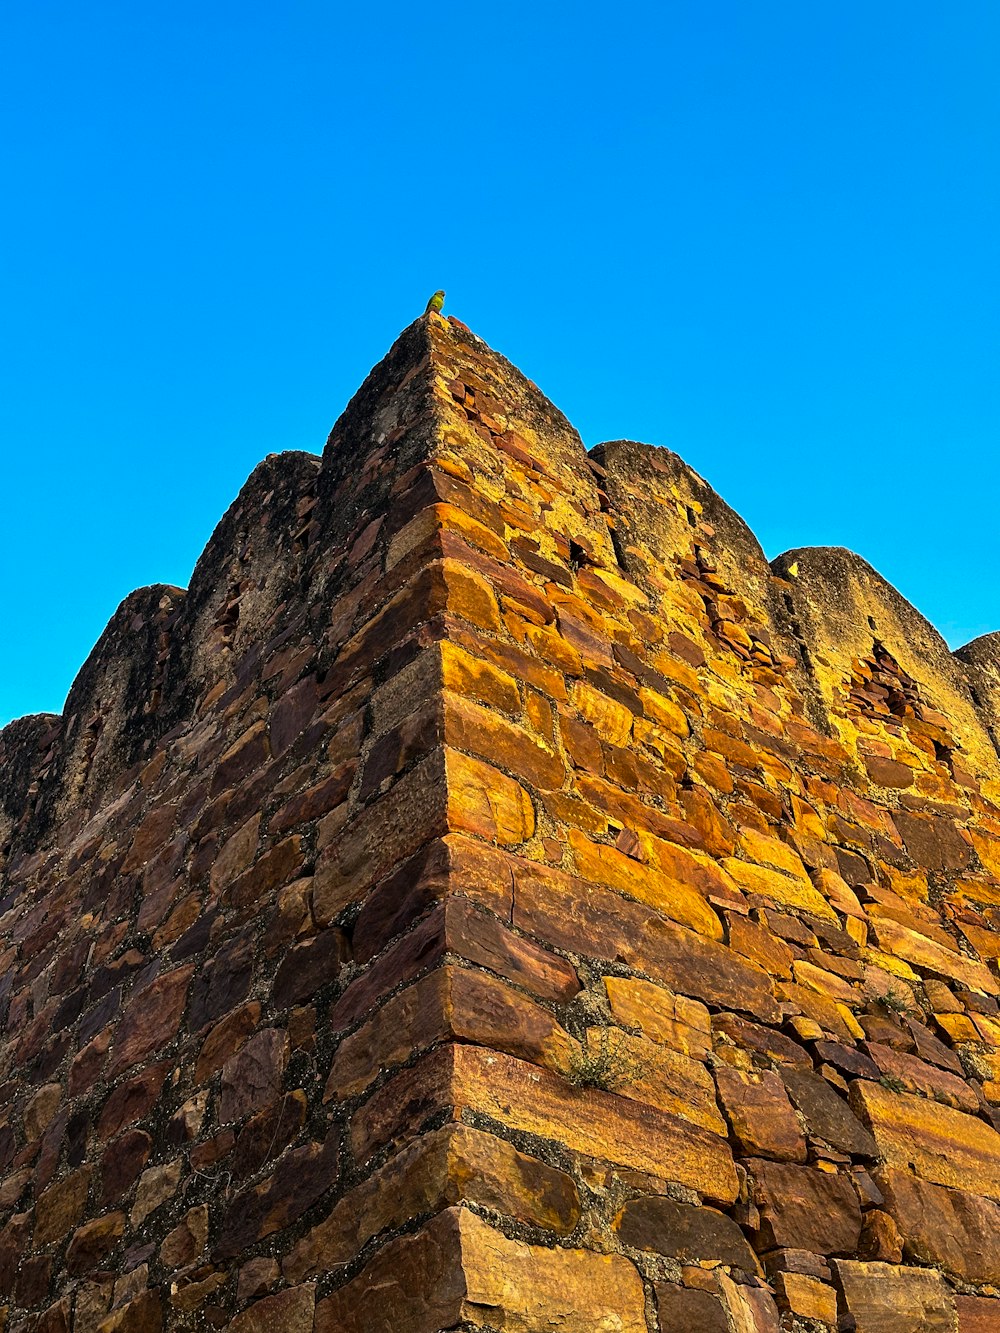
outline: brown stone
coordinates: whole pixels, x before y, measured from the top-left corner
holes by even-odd
[[[188,1025],[193,1032],[198,1033],[236,1008],[244,1001],[249,990],[253,968],[253,950],[249,939],[238,937],[225,943],[198,971],[191,985]]]
[[[786,943],[762,924],[737,914],[729,914],[727,931],[728,944],[735,952],[749,959],[775,977],[786,978],[791,977],[793,956],[792,951]]]
[[[251,1301],[265,1295],[281,1282],[281,1270],[277,1261],[268,1255],[249,1260],[241,1267],[237,1287],[237,1304],[242,1307]]]
[[[902,1084],[905,1091],[916,1093],[963,1111],[977,1113],[981,1103],[972,1088],[961,1078],[938,1068],[912,1055],[875,1042],[868,1042],[866,1046],[867,1053],[874,1061],[883,1075]]]
[[[659,1333],[718,1333],[730,1333],[731,1327],[721,1300],[708,1292],[666,1283],[657,1283],[655,1287]]]
[[[398,778],[384,795],[379,796],[346,826],[338,838],[325,848],[316,866],[314,889],[314,913],[319,924],[328,925],[347,906],[362,899],[367,891],[401,861],[417,852],[425,843],[448,832],[447,804],[451,794],[445,770],[445,753],[440,747]]]
[[[561,872],[523,861],[515,866],[514,924],[550,944],[570,951],[632,964],[674,991],[719,1007],[742,1010],[766,1022],[779,1022],[780,1014],[767,973],[748,961],[741,960],[723,945],[669,921],[651,907],[625,898],[602,886],[585,883]]]
[[[612,1012],[619,1024],[626,1027],[636,1027],[650,1040],[667,1045],[675,1050],[699,1060],[705,1059],[712,1049],[711,1022],[707,1008],[698,1001],[675,995],[664,987],[639,979],[607,976],[604,982]]]
[[[278,969],[272,988],[272,998],[277,1008],[284,1009],[312,998],[319,989],[337,980],[341,969],[348,956],[346,941],[342,931],[335,929],[328,929],[311,938],[292,945],[286,952]]]
[[[906,788],[913,785],[915,777],[914,768],[887,758],[866,754],[864,758],[865,766],[874,785],[891,788]]]
[[[686,1263],[713,1261],[739,1268],[752,1276],[760,1272],[758,1261],[738,1225],[724,1214],[714,1209],[677,1203],[665,1196],[647,1196],[632,1200],[621,1210],[615,1224],[623,1244],[630,1247],[659,1253]]]
[[[940,1273],[925,1269],[903,1268],[883,1263],[869,1263],[839,1259],[834,1262],[835,1279],[841,1295],[842,1309],[854,1319],[856,1333],[956,1333],[958,1326],[954,1297]]]
[[[800,1317],[833,1326],[837,1324],[837,1294],[834,1288],[814,1277],[792,1273],[778,1273],[775,1277],[775,1287],[780,1308]]]
[[[15,1301],[17,1305],[25,1307],[37,1306],[48,1298],[53,1272],[53,1259],[51,1255],[31,1255],[22,1259],[17,1275],[15,1286]],[[58,1310],[51,1318],[58,1319]]]
[[[806,1142],[781,1080],[776,1073],[769,1071],[744,1072],[719,1064],[715,1070],[715,1079],[722,1107],[736,1142],[744,1154],[752,1156],[766,1156],[780,1161],[801,1162],[806,1161]]]
[[[954,823],[944,818],[898,811],[893,813],[893,820],[899,830],[907,851],[918,865],[929,870],[962,870],[970,863],[973,848],[960,835]]]
[[[97,1327],[96,1333],[162,1333],[164,1327],[160,1294],[155,1290],[149,1290],[110,1313]]]
[[[230,883],[222,895],[222,903],[239,909],[246,909],[302,873],[304,856],[301,836],[292,835],[263,853],[254,864]]]
[[[91,1171],[89,1167],[83,1167],[50,1186],[39,1197],[35,1212],[34,1245],[41,1247],[61,1239],[76,1225],[83,1213],[89,1190]]]
[[[464,1105],[516,1130],[560,1142],[577,1152],[653,1174],[698,1190],[710,1199],[729,1204],[736,1198],[737,1184],[730,1149],[723,1139],[684,1120],[622,1096],[587,1087],[573,1088],[556,1074],[505,1055],[469,1046],[452,1046],[435,1052],[385,1085],[355,1118],[351,1136],[356,1158],[363,1162],[376,1147],[393,1139],[405,1126],[411,1133],[425,1115],[444,1106]]]
[[[200,1051],[195,1071],[195,1078],[198,1083],[203,1083],[222,1067],[231,1056],[243,1046],[251,1034],[255,1031],[261,1010],[259,1002],[251,1002],[233,1011],[214,1026],[207,1035]]]
[[[673,920],[711,938],[721,939],[723,931],[719,918],[707,901],[708,894],[714,892],[728,893],[727,883],[712,862],[700,862],[683,848],[660,844],[657,863],[644,864],[612,847],[592,842],[581,832],[571,829],[569,839],[579,873],[583,879],[608,886],[648,904]]]
[[[341,1042],[331,1068],[323,1100],[348,1098],[363,1090],[380,1072],[403,1062],[414,1053],[442,1039],[451,1037],[487,1043],[518,1056],[565,1069],[569,1064],[571,1041],[548,1010],[485,973],[446,965],[389,999],[366,1024]]]
[[[203,1251],[207,1241],[209,1216],[207,1205],[203,1204],[189,1209],[179,1224],[164,1236],[159,1253],[160,1262],[168,1269],[177,1269],[192,1263]]]
[[[793,1103],[805,1120],[809,1134],[844,1152],[873,1157],[877,1152],[874,1138],[863,1126],[851,1110],[847,1101],[824,1078],[805,1069],[785,1067],[780,1070],[782,1079]]]
[[[514,846],[527,840],[534,833],[535,821],[534,809],[529,795],[521,785],[492,766],[452,750],[445,750],[448,823],[450,828],[468,833],[502,846]]]
[[[150,1154],[152,1147],[152,1138],[145,1130],[131,1130],[123,1134],[106,1149],[101,1160],[101,1202],[103,1206],[114,1203],[127,1192],[138,1178]]]
[[[222,890],[249,866],[256,851],[259,837],[260,813],[254,815],[226,840],[216,856],[211,869],[210,882],[213,893],[217,896],[221,894]]]
[[[955,1301],[958,1324],[958,1333],[996,1333],[1000,1326],[1000,1300],[994,1298],[957,1295]]]
[[[314,1285],[303,1285],[287,1289],[257,1301],[235,1317],[228,1326],[229,1333],[274,1333],[280,1329],[282,1333],[312,1333],[316,1300]]]
[[[565,765],[555,752],[545,746],[526,729],[507,720],[497,713],[470,701],[444,692],[443,697],[443,737],[445,744],[463,752],[489,761],[540,791],[557,790],[562,787],[565,777]]]
[[[219,1261],[231,1259],[261,1240],[291,1225],[332,1187],[337,1177],[338,1161],[338,1133],[334,1128],[323,1145],[314,1141],[284,1153],[274,1172],[256,1185],[235,1195],[224,1217],[213,1251],[213,1257]]]
[[[287,1034],[276,1029],[264,1029],[251,1038],[240,1051],[229,1059],[223,1067],[219,1119],[221,1124],[233,1122],[261,1109],[276,1098],[280,1092],[288,1053]]]
[[[887,1168],[876,1174],[876,1179],[905,1244],[907,1256],[923,1264],[939,1267],[961,1279],[975,1284],[1000,1282],[1000,1205],[967,1191],[930,1184],[904,1171]]]
[[[239,1132],[228,1164],[234,1178],[238,1180],[254,1173],[270,1159],[279,1155],[297,1135],[304,1123],[307,1111],[307,1097],[303,1089],[297,1089],[282,1097],[248,1120]]]
[[[172,1162],[148,1168],[141,1176],[130,1214],[130,1221],[133,1227],[139,1227],[148,1216],[174,1195],[182,1175],[183,1165],[179,1159]]]
[[[558,1248],[548,1249],[510,1240],[464,1209],[448,1209],[417,1233],[392,1242],[379,1251],[359,1275],[316,1307],[316,1333],[437,1333],[467,1320],[475,1324],[486,1323],[500,1333],[523,1333],[530,1328],[557,1327],[565,1333],[646,1333],[642,1282],[632,1264],[621,1256]]]
[[[111,1052],[109,1077],[113,1078],[172,1041],[178,1032],[185,1005],[188,985],[194,971],[193,965],[186,965],[156,978],[150,985],[134,996],[118,1025]]]
[[[350,1261],[371,1236],[399,1227],[412,1217],[434,1213],[466,1201],[561,1235],[570,1234],[579,1220],[582,1208],[570,1176],[514,1148],[504,1140],[463,1125],[450,1125],[418,1138],[337,1203],[330,1215],[303,1238],[284,1262],[284,1274],[290,1282],[316,1276]]]
[[[913,1170],[926,1181],[982,1194],[1000,1201],[1000,1134],[982,1120],[924,1098],[894,1092],[875,1083],[860,1080],[850,1085],[851,1106],[872,1131],[885,1166],[905,1171]]]
[[[824,1255],[853,1254],[856,1250],[861,1230],[861,1214],[856,1194],[848,1180],[842,1174],[833,1174],[812,1168],[762,1160],[747,1161],[754,1182],[754,1198],[760,1210],[759,1248],[768,1249],[775,1246],[807,1250]]]
[[[97,1138],[110,1138],[120,1130],[145,1116],[158,1097],[169,1068],[169,1064],[149,1065],[139,1074],[118,1086],[105,1103],[103,1111],[97,1124]]]
[[[125,1230],[125,1218],[123,1213],[111,1213],[85,1224],[76,1231],[69,1244],[66,1255],[66,1266],[69,1272],[76,1275],[90,1271],[102,1264],[117,1244]]]
[[[903,1239],[892,1216],[879,1208],[868,1208],[863,1215],[862,1233],[858,1248],[858,1258],[870,1261],[874,1260],[897,1264],[902,1262],[904,1250]]]

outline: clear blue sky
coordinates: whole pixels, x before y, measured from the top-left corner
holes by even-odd
[[[345,401],[437,285],[449,289],[449,309],[522,367],[570,416],[588,444],[624,435],[675,448],[750,522],[770,556],[796,544],[844,544],[861,552],[931,618],[954,646],[1000,625],[997,500],[1000,477],[1000,209],[1000,9],[994,0],[839,0],[663,0],[659,3],[345,5],[311,0],[7,5],[0,27],[0,437],[4,516],[0,531],[0,719],[61,706],[70,681],[122,596],[149,581],[184,583],[213,526],[261,456],[290,447],[318,450]]]

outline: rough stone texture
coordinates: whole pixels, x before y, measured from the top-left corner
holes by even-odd
[[[840,1260],[834,1262],[834,1272],[844,1306],[853,1318],[856,1333],[954,1333],[958,1326],[954,1296],[941,1275],[933,1270],[900,1268],[887,1264]]]
[[[996,1326],[1000,1269],[1000,636],[988,635],[956,653],[862,559],[842,550],[791,551],[769,565],[748,528],[675,453],[621,440],[586,453],[571,426],[528,380],[458,323],[430,313],[404,332],[337,421],[323,455],[273,454],[257,468],[209,541],[186,590],[159,585],[126,598],[80,672],[61,716],[24,717],[0,731],[0,1319],[6,1333],[160,1333],[177,1328],[288,1329],[293,1333],[437,1333],[444,1328],[581,1333],[776,1333],[784,1327],[978,1332]]]

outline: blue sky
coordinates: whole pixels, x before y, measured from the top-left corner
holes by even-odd
[[[800,544],[842,544],[860,551],[957,644],[1000,625],[996,506],[1000,478],[999,9],[994,0],[934,1],[664,0],[660,3],[348,6],[307,0],[73,4],[41,1],[7,7],[0,25],[0,438],[4,483],[0,559],[0,723],[27,711],[59,710],[72,678],[122,596],[148,582],[184,583],[213,526],[261,456],[285,448],[319,449],[344,402],[437,285],[449,289],[449,309],[522,367],[574,421],[587,443],[627,436],[675,448],[749,521],[770,556]]]

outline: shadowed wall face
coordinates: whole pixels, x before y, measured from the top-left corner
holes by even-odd
[[[461,326],[431,313],[407,329],[337,422],[323,457],[272,455],[255,472],[211,540],[188,589],[141,589],[123,604],[77,679],[64,716],[23,719],[0,732],[2,1079],[0,1118],[0,1326],[17,1333],[139,1333],[215,1327],[242,1333],[438,1333],[442,1329],[627,1333],[775,1333],[781,1328],[980,1332],[1000,1322],[1000,930],[1000,829],[996,650],[990,639],[957,654],[864,562],[844,551],[793,551],[770,567],[744,523],[673,453],[621,441],[586,454],[571,426],[525,378]]]

